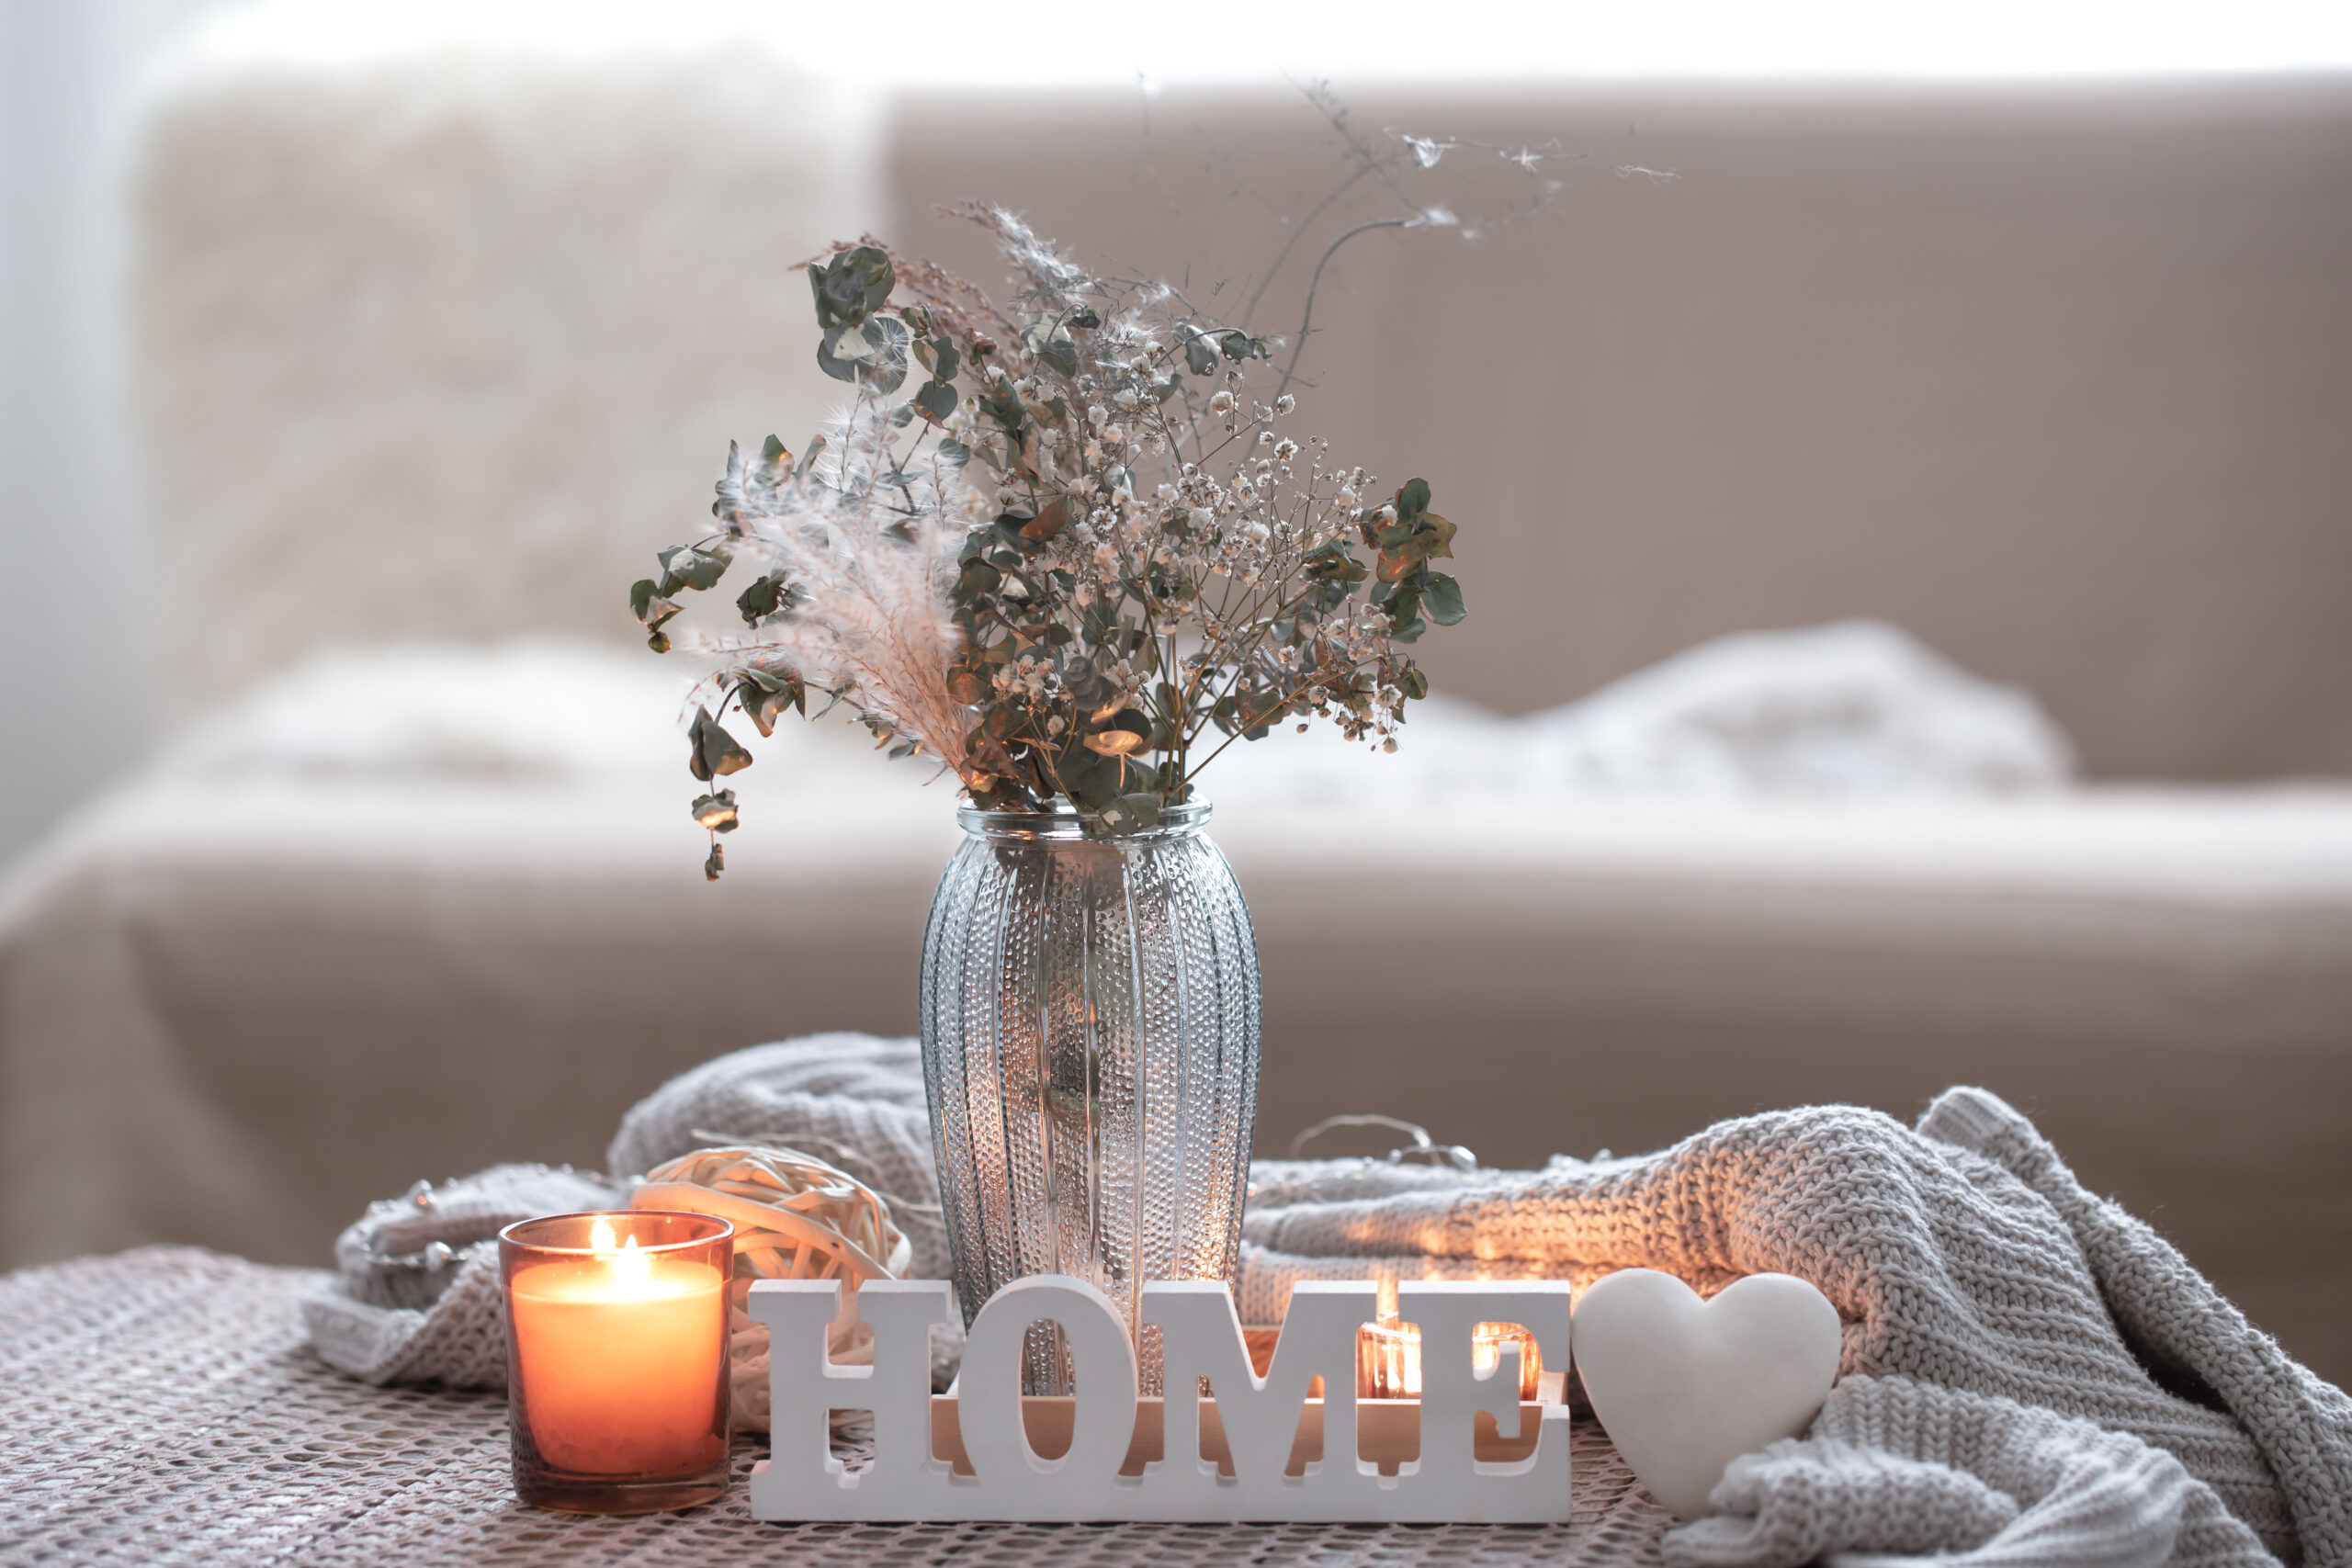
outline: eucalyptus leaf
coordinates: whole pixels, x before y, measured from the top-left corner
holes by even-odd
[[[1027,412],[1009,383],[995,383],[983,388],[978,394],[982,410],[994,419],[1009,436],[1017,443],[1026,429]]]
[[[753,759],[704,707],[698,707],[690,730],[690,770],[697,779],[707,783],[751,766]]]
[[[1218,361],[1217,350],[1205,335],[1194,333],[1183,339],[1183,351],[1188,367],[1196,375],[1206,376],[1215,370]]]
[[[1420,597],[1430,619],[1441,626],[1453,626],[1464,618],[1466,612],[1458,581],[1449,574],[1431,572]]]
[[[1400,584],[1385,604],[1392,622],[1392,636],[1401,637],[1419,621],[1422,590],[1411,584]]]
[[[817,364],[827,376],[842,381],[854,381],[858,374],[858,357],[845,356],[835,351],[847,341],[854,355],[860,356],[870,351],[858,326],[835,327],[827,333],[816,350]]]
[[[927,419],[935,423],[943,422],[954,413],[958,400],[954,389],[939,379],[930,380],[912,396],[911,404]]]
[[[840,263],[865,284],[864,310],[871,311],[881,308],[895,286],[895,272],[887,254],[876,246],[863,245],[849,251]]]
[[[1036,357],[1066,378],[1075,377],[1078,371],[1078,360],[1075,344],[1066,333],[1057,332],[1037,334],[1031,345]]]
[[[712,832],[731,832],[740,823],[737,797],[731,789],[723,789],[698,797],[693,802],[692,814],[698,825]]]
[[[1081,811],[1098,814],[1118,797],[1127,771],[1120,759],[1096,755],[1079,748],[1063,753],[1057,765],[1066,794]]]
[[[1018,528],[1020,538],[1034,543],[1041,544],[1053,538],[1066,525],[1075,510],[1069,497],[1057,496],[1053,499],[1035,516]]]
[[[749,671],[736,689],[736,696],[744,713],[750,717],[763,738],[772,734],[776,721],[788,707],[806,714],[806,686],[797,677],[779,677],[765,671]]]
[[[716,585],[730,564],[731,557],[723,547],[716,547],[707,549],[680,546],[662,550],[658,557],[667,575],[683,586],[698,591],[706,591]]]
[[[812,264],[809,270],[820,327],[828,329],[858,322],[885,303],[895,284],[895,272],[887,254],[876,246],[860,245],[841,254],[821,268]]]
[[[1417,540],[1424,558],[1452,558],[1451,543],[1457,530],[1454,524],[1434,513],[1423,512],[1417,522]]]
[[[631,586],[629,600],[632,614],[639,623],[650,630],[656,629],[680,613],[680,607],[659,592],[658,584],[651,579],[640,579]]]
[[[1120,795],[1104,806],[1099,813],[1098,822],[1114,835],[1124,836],[1149,829],[1159,825],[1161,807],[1159,798],[1155,794],[1137,792]]]
[[[897,391],[906,378],[910,361],[908,348],[911,337],[903,322],[888,315],[870,318],[863,329],[871,354],[861,368],[860,378],[871,391],[886,397]]]

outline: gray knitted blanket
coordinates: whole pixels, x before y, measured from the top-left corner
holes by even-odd
[[[1637,1264],[1675,1272],[1706,1291],[1748,1272],[1785,1270],[1818,1284],[1847,1321],[1839,1382],[1810,1433],[1735,1462],[1714,1495],[1720,1513],[1668,1536],[1668,1561],[1691,1565],[1859,1564],[1920,1553],[1967,1564],[2294,1564],[2352,1568],[2352,1400],[2287,1358],[2146,1225],[2085,1190],[2026,1119],[1984,1090],[1960,1089],[1941,1096],[1913,1131],[1873,1111],[1820,1106],[1725,1122],[1657,1155],[1592,1163],[1558,1159],[1541,1172],[1458,1172],[1367,1161],[1259,1162],[1254,1170],[1238,1292],[1245,1321],[1274,1321],[1296,1279],[1526,1275],[1582,1280]],[[629,1113],[609,1154],[614,1172],[637,1171],[713,1141],[797,1144],[850,1168],[891,1200],[922,1276],[946,1271],[915,1043],[832,1034],[742,1051],[674,1079]],[[339,1286],[312,1303],[313,1338],[328,1359],[370,1380],[497,1384],[482,1349],[496,1335],[493,1258],[486,1247],[452,1260],[453,1287],[425,1304],[397,1299],[367,1260],[424,1235],[413,1201],[393,1201],[346,1235]],[[500,1204],[526,1213],[570,1205],[581,1178],[506,1168],[443,1190],[473,1240]]]

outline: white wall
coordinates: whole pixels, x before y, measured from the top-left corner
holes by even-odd
[[[141,592],[136,493],[125,449],[119,273],[125,248],[121,181],[135,84],[144,62],[180,27],[220,0],[0,0],[0,575],[6,608],[0,621],[0,861],[14,855],[74,802],[103,787],[142,752],[148,730],[134,649]]]

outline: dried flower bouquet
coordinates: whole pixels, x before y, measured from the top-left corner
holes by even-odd
[[[1365,469],[1332,464],[1320,439],[1286,434],[1294,397],[1254,398],[1250,378],[1272,360],[1271,343],[1203,316],[1171,286],[1090,276],[1001,210],[967,211],[995,233],[1023,287],[1009,311],[956,276],[867,240],[808,265],[824,370],[855,388],[846,410],[796,458],[772,435],[754,459],[731,444],[709,536],[661,552],[659,574],[633,585],[630,605],[660,652],[684,592],[710,590],[739,567],[754,573],[735,598],[746,630],[722,637],[681,631],[680,646],[706,663],[690,734],[692,773],[708,785],[752,761],[722,722],[731,704],[765,736],[786,708],[808,715],[810,693],[848,705],[895,756],[925,754],[957,775],[974,805],[989,809],[1073,810],[1107,837],[1141,831],[1193,794],[1194,777],[1228,745],[1323,718],[1352,739],[1393,751],[1405,702],[1428,691],[1405,646],[1465,614],[1459,584],[1430,563],[1451,557],[1455,525],[1430,510],[1430,486],[1417,478],[1382,497]],[[734,791],[719,786],[695,800],[694,816],[713,834],[707,875],[724,866],[717,837],[738,824]]]

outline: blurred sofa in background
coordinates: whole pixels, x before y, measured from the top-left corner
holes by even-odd
[[[1472,619],[1427,647],[1441,695],[1396,760],[1277,742],[1205,784],[1259,927],[1267,987],[1261,1151],[1333,1111],[1402,1114],[1497,1164],[1657,1145],[1724,1114],[1830,1099],[1909,1114],[1947,1083],[1981,1082],[2032,1112],[2083,1175],[2171,1235],[2252,1316],[2326,1376],[2352,1375],[2352,81],[1877,91],[1611,87],[1358,103],[1347,124],[1512,145],[1558,141],[1562,186],[1534,216],[1361,240],[1333,260],[1305,407],[1340,456],[1390,472],[1408,454],[1453,519]],[[956,837],[948,786],[882,762],[834,725],[777,735],[750,774],[727,881],[702,882],[671,669],[643,652],[621,601],[653,549],[693,532],[727,438],[799,440],[827,405],[794,262],[871,226],[996,287],[1001,270],[933,203],[987,197],[1077,248],[1245,304],[1284,232],[1347,173],[1326,115],[1284,95],[857,99],[773,59],[546,59],[420,51],[327,69],[266,56],[193,60],[149,117],[138,220],[136,362],[156,559],[152,666],[177,733],[164,761],[51,835],[0,894],[0,1265],[167,1238],[310,1262],[368,1198],[507,1158],[597,1163],[623,1109],[669,1074],[738,1045],[821,1028],[910,1032],[923,908]],[[1711,637],[1864,617],[1894,624],[1958,667],[1872,626],[1740,646],[1720,689],[1670,673],[1560,707]],[[1904,703],[1941,690],[2010,716],[2019,767],[1970,766],[2009,743],[1928,744]],[[1672,744],[1733,759],[1843,747],[1856,768],[1616,768],[1606,747]],[[1256,330],[1295,325],[1304,262],[1264,288]]]

